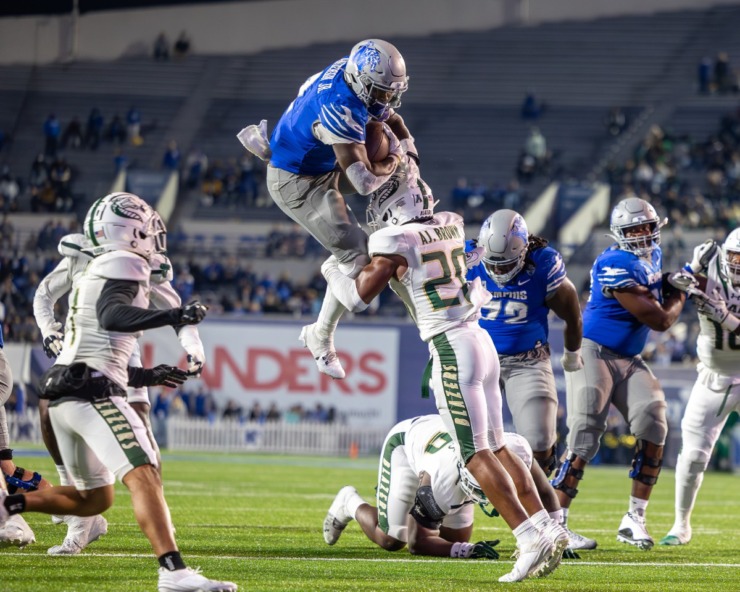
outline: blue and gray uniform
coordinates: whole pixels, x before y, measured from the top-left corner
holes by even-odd
[[[367,256],[367,236],[346,204],[338,188],[340,170],[336,161],[333,143],[365,143],[365,126],[369,118],[367,108],[345,81],[344,75],[347,58],[343,58],[310,78],[303,84],[296,99],[290,104],[278,122],[270,138],[271,158],[267,173],[267,185],[271,196],[284,213],[307,230],[342,263],[350,263],[360,255]]]
[[[572,387],[567,390],[568,447],[572,452],[589,461],[596,455],[601,437],[605,431],[610,402],[614,404],[627,421],[635,438],[659,445],[664,445],[667,429],[664,394],[657,380],[641,357],[650,329],[622,306],[614,295],[614,291],[639,286],[646,286],[655,298],[662,303],[662,252],[657,246],[647,258],[620,249],[614,244],[599,255],[592,266],[590,295],[584,314],[584,336],[582,350],[584,368],[576,372],[566,374],[566,381],[572,381]]]
[[[550,310],[547,303],[567,277],[561,255],[553,248],[531,243],[525,264],[521,271],[502,287],[496,284],[488,274],[482,262],[468,270],[468,280],[480,278],[486,288],[492,295],[492,300],[482,307],[480,325],[488,332],[496,347],[501,364],[501,382],[517,433],[525,437],[534,451],[548,451],[555,445],[558,398],[550,359],[548,315]],[[465,245],[468,252],[474,248],[471,241]]]

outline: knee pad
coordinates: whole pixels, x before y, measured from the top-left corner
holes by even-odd
[[[684,463],[688,470],[695,472],[694,467],[701,467],[701,472],[705,471],[708,466],[711,457],[711,453],[700,449],[691,449],[687,450],[682,450],[678,458],[678,463]]]
[[[17,467],[13,475],[5,475],[8,488],[8,493],[12,494],[21,489],[27,491],[36,491],[42,478],[40,474],[34,471],[32,478],[28,480],[23,480],[22,478],[26,470],[20,467]]]
[[[344,263],[340,262],[338,266],[341,272],[345,275],[353,279],[355,279],[366,265],[370,262],[370,256],[363,254],[357,256],[352,261]]]
[[[585,460],[590,462],[596,455],[600,446],[600,441],[604,431],[603,427],[598,425],[592,425],[587,422],[574,422],[574,425],[569,426],[570,430],[568,437],[568,450]]]
[[[575,498],[578,492],[577,487],[572,487],[565,484],[566,477],[571,477],[578,481],[582,479],[584,474],[584,470],[575,469],[572,464],[579,456],[575,453],[568,451],[567,457],[557,471],[554,478],[550,482],[553,488],[564,492],[569,498]]]
[[[667,435],[666,405],[665,401],[653,401],[642,408],[630,425],[630,430],[638,440],[643,440],[664,446]]]
[[[12,460],[13,458],[13,450],[11,449],[3,449],[5,450],[0,450],[0,461],[3,460]]]
[[[647,445],[652,443],[645,440],[638,440],[635,454],[632,463],[632,468],[629,473],[629,477],[647,485],[652,486],[656,484],[658,479],[658,475],[648,475],[642,472],[644,467],[658,468],[658,474],[662,466],[662,454],[660,459],[659,457],[646,454]]]

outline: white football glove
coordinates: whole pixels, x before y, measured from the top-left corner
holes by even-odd
[[[271,157],[271,151],[267,134],[267,120],[262,119],[259,125],[250,125],[242,129],[236,136],[242,145],[250,152],[265,162],[269,161]]]
[[[705,242],[695,247],[692,260],[688,265],[692,272],[695,274],[704,272],[707,268],[709,263],[716,252],[718,246],[713,239],[707,239]]]
[[[697,304],[697,309],[699,314],[719,324],[725,329],[731,332],[735,332],[740,325],[740,321],[728,310],[726,302],[724,301],[718,288],[715,288],[711,296],[701,293],[694,299]]]
[[[690,296],[700,291],[698,287],[699,283],[695,276],[685,269],[681,269],[668,276],[668,282],[674,287],[680,291],[687,293]]]
[[[201,351],[199,352],[188,353],[187,358],[187,372],[188,376],[198,378],[200,377],[205,361],[205,354]]]
[[[403,159],[405,153],[403,148],[400,142],[395,134],[387,124],[383,123],[383,130],[389,140],[389,153],[396,156],[400,164]]]
[[[561,358],[561,363],[565,372],[576,372],[584,367],[583,360],[581,356],[581,350],[571,351],[565,349],[562,357]]]
[[[46,355],[51,359],[57,358],[62,351],[64,335],[61,331],[62,325],[59,321],[52,324],[52,331],[45,335],[43,341],[43,348]]]

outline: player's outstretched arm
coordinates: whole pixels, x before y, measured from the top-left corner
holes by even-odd
[[[623,307],[636,317],[639,321],[653,330],[663,332],[670,328],[678,318],[685,302],[686,294],[678,290],[671,290],[666,296],[662,304],[657,300],[646,286],[640,285],[612,291],[615,297]]]
[[[564,344],[566,352],[571,354],[569,361],[564,361],[564,366],[572,361],[574,365],[579,365],[582,336],[582,317],[578,294],[573,283],[566,277],[551,298],[546,301],[547,306],[560,318],[565,322],[564,335]]]
[[[171,325],[176,326],[184,324],[196,324],[204,319],[206,312],[205,307],[199,303],[195,302],[182,307],[165,310],[154,310],[144,309],[131,305],[140,287],[138,282],[125,280],[107,280],[96,305],[96,312],[101,327],[106,331],[135,332]]]
[[[343,274],[339,268],[336,258],[330,257],[321,267],[322,272],[333,294],[347,309],[356,312],[365,310],[371,301],[385,288],[392,277],[401,275],[406,268],[406,261],[401,255],[375,255],[369,264],[363,268],[358,277],[354,280]]]

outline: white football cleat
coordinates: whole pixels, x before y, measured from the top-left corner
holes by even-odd
[[[323,340],[316,335],[316,323],[303,327],[299,339],[303,343],[304,347],[308,348],[315,360],[319,371],[335,379],[343,379],[346,375],[339,360],[333,344],[333,336]]]
[[[617,536],[617,541],[632,545],[644,550],[648,550],[653,547],[654,541],[647,531],[645,518],[627,511],[621,522]]]
[[[555,547],[552,541],[540,532],[536,539],[526,546],[522,546],[517,542],[517,546],[519,553],[516,562],[512,571],[498,579],[499,582],[518,582],[537,574],[545,565],[554,553]]]
[[[658,544],[664,546],[676,546],[685,545],[690,542],[692,535],[692,530],[690,526],[682,528],[674,525],[667,534],[660,540]]]
[[[19,514],[11,515],[0,529],[0,547],[12,545],[22,548],[29,544],[36,542],[34,533],[23,517]]]
[[[567,548],[574,551],[585,550],[591,550],[597,548],[597,541],[584,536],[573,531],[565,527],[569,537],[570,542]]]
[[[350,486],[345,486],[339,491],[331,505],[323,523],[323,534],[325,542],[329,545],[334,545],[337,541],[346,527],[353,518],[349,514],[346,508],[346,503],[349,497],[353,494],[357,494],[356,488]]]
[[[550,556],[537,574],[537,577],[544,577],[552,573],[560,564],[565,550],[569,545],[569,536],[567,530],[552,519],[549,524],[542,530],[542,534],[546,537],[553,543],[554,547],[552,555]]]
[[[66,516],[58,515],[51,515],[51,518],[52,524],[57,525],[61,524],[66,523]]]
[[[202,575],[199,568],[197,569],[188,568],[171,571],[161,567],[159,569],[158,592],[234,592],[239,588],[235,583],[211,580]]]
[[[107,533],[107,520],[100,515],[88,517],[68,516],[67,518],[68,530],[67,535],[61,545],[53,546],[46,551],[50,555],[75,555],[79,553],[87,546]]]

